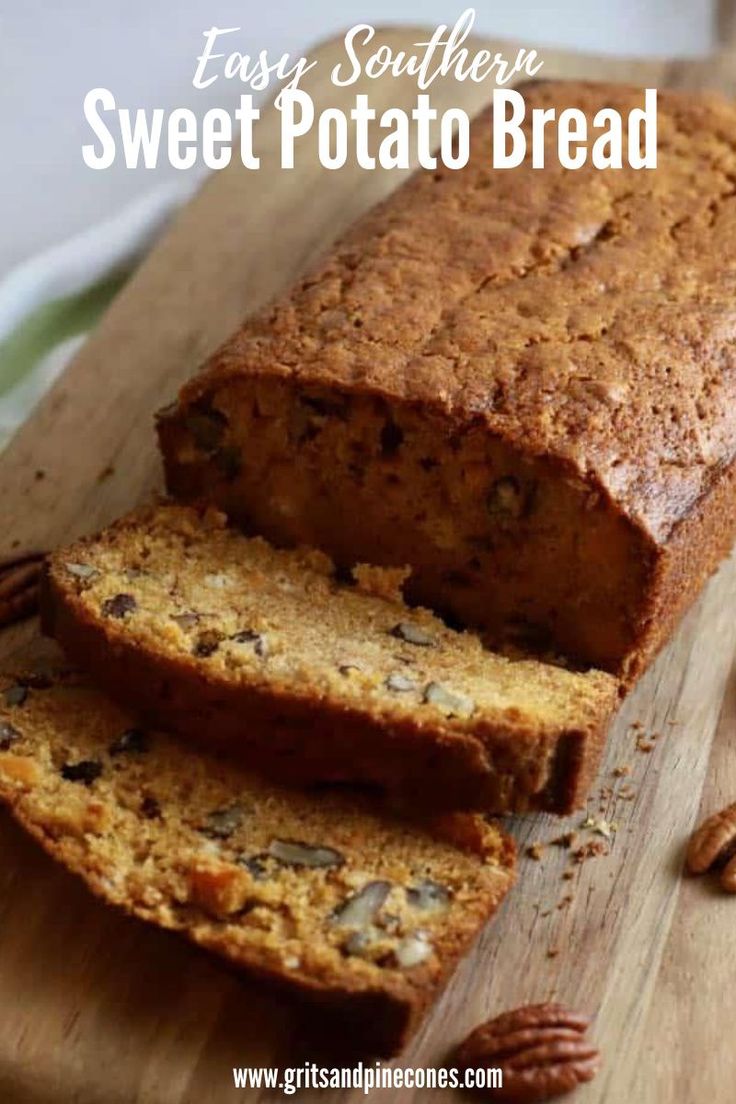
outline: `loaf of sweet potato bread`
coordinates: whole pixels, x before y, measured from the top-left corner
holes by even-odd
[[[514,660],[485,651],[475,635],[455,632],[424,610],[406,607],[397,586],[404,573],[364,566],[356,569],[358,585],[338,581],[325,554],[306,550],[279,550],[227,528],[219,512],[162,504],[135,512],[99,535],[55,552],[49,563],[42,596],[43,627],[114,696],[162,724],[211,748],[217,746],[278,777],[300,782],[344,780],[378,784],[426,805],[503,811],[544,808],[564,813],[584,802],[598,762],[607,722],[618,695],[615,679],[600,672],[577,673],[533,660]]]
[[[284,790],[210,756],[176,745],[170,737],[150,730],[72,671],[0,677],[0,800],[51,855],[83,879],[97,896],[133,915],[183,935],[251,975],[316,1001],[369,1050],[387,1056],[400,1048],[513,881],[514,849],[510,838],[479,816],[457,814],[417,827],[378,812],[365,798],[328,792],[312,795]]]
[[[470,165],[461,171],[420,172],[359,222],[296,287],[242,326],[161,416],[159,430],[169,489],[184,499],[205,496],[243,525],[277,542],[313,544],[340,563],[411,564],[408,597],[498,636],[516,638],[632,679],[641,671],[731,544],[735,528],[736,378],[736,107],[718,97],[661,91],[656,170],[561,168],[550,127],[545,168],[492,171],[489,114],[473,123]],[[525,88],[527,108],[580,106],[590,119],[604,105],[626,112],[644,102],[642,89],[552,81]]]

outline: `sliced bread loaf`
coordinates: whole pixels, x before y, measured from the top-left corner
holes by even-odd
[[[736,104],[710,94],[659,90],[657,103],[658,167],[646,173],[631,165],[602,173],[590,160],[576,172],[564,167],[550,144],[542,169],[528,157],[514,170],[493,171],[493,116],[486,110],[471,124],[467,165],[420,170],[364,216],[299,280],[241,326],[186,385],[158,422],[169,491],[185,501],[203,498],[275,543],[314,545],[349,567],[356,559],[413,565],[408,597],[506,640],[536,642],[633,682],[660,647],[736,537],[736,393],[733,258],[736,251]],[[523,88],[527,114],[575,109],[593,129],[601,108],[628,114],[644,104],[643,88],[546,79]]]
[[[617,694],[614,678],[596,672],[581,674],[535,661],[509,659],[485,650],[476,636],[453,631],[425,610],[407,608],[398,590],[403,571],[358,567],[356,586],[339,582],[322,553],[277,549],[227,528],[220,513],[163,505],[134,513],[99,535],[56,553],[50,561],[42,603],[45,629],[117,699],[134,705],[161,726],[246,757],[247,762],[291,781],[340,780],[370,782],[406,792],[433,806],[476,808],[498,812],[538,807],[565,812],[583,801],[597,763],[607,719]]]
[[[512,884],[514,855],[511,840],[479,816],[455,814],[421,828],[378,816],[366,799],[328,791],[317,797],[280,788],[212,756],[177,746],[168,736],[141,728],[137,720],[73,672],[0,679],[0,799],[50,854],[81,876],[95,894],[133,915],[182,934],[252,975],[277,982],[340,1013],[348,1030],[361,1033],[367,1050],[389,1055],[401,1047],[467,947]]]

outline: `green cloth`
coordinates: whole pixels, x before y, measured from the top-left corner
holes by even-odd
[[[124,271],[109,276],[78,295],[58,299],[42,305],[25,318],[19,326],[0,345],[0,397],[6,396],[9,391],[30,374],[35,366],[55,347],[65,340],[91,330],[127,279],[130,272]]]

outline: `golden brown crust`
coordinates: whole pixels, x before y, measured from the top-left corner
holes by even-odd
[[[642,629],[637,649],[627,660],[626,680],[630,683],[640,676],[676,627],[680,617],[696,598],[710,576],[729,553],[736,530],[736,458],[713,472],[710,483],[690,511],[673,529],[670,540],[660,548],[650,592],[642,609]]]
[[[258,510],[257,495],[230,473],[231,485],[206,459],[193,460],[185,421],[201,404],[242,414],[234,395],[252,395],[255,380],[268,381],[323,395],[372,397],[396,416],[411,410],[436,421],[445,451],[451,437],[481,431],[521,459],[543,467],[551,482],[578,484],[581,502],[594,495],[600,512],[621,525],[621,548],[589,579],[574,565],[583,589],[579,636],[541,601],[541,617],[564,650],[634,678],[732,539],[735,519],[731,492],[720,539],[699,540],[701,528],[712,529],[718,495],[736,452],[736,403],[732,258],[736,249],[736,108],[716,96],[659,92],[657,170],[563,170],[552,149],[544,170],[491,171],[489,117],[481,115],[473,127],[471,164],[461,172],[420,173],[368,215],[287,295],[249,321],[182,391],[178,409],[162,420],[160,429],[170,488],[184,496],[214,476],[210,493],[244,522]],[[580,106],[590,117],[603,105],[627,111],[642,104],[642,89],[549,81],[525,89],[528,108]],[[418,573],[421,600],[448,599],[436,579]],[[613,572],[620,593],[632,579],[617,615],[603,589]],[[616,633],[602,640],[595,622],[607,609]],[[333,552],[340,540],[324,527],[310,535]],[[289,539],[290,527],[269,517],[271,535]],[[592,522],[581,505],[577,532],[584,535]],[[535,545],[540,565],[553,554],[540,539]],[[454,592],[448,598],[455,610],[469,611]],[[519,614],[524,615],[530,596],[521,590]],[[513,554],[502,563],[508,583]],[[543,570],[540,591],[551,585]]]
[[[342,780],[376,783],[434,808],[478,808],[499,812],[538,807],[565,813],[583,803],[598,763],[607,721],[617,697],[614,679],[594,673],[583,675],[531,661],[511,661],[484,651],[475,638],[453,632],[424,611],[408,610],[397,595],[387,598],[335,583],[326,564],[304,552],[278,551],[219,526],[209,514],[186,508],[164,506],[132,514],[105,532],[54,554],[44,584],[43,625],[52,636],[119,701],[132,702],[154,721],[297,783]],[[406,625],[420,634],[418,645],[397,637],[396,630]],[[116,609],[124,597],[132,607]]]
[[[0,800],[51,855],[81,877],[98,897],[137,917],[183,935],[242,970],[343,1016],[363,1033],[368,1050],[390,1055],[403,1045],[488,916],[494,911],[513,881],[513,842],[477,818],[464,817],[452,832],[439,824],[422,828],[380,816],[368,803],[324,794],[317,799],[268,784],[216,759],[178,747],[162,734],[143,730],[131,714],[112,705],[81,676],[69,672],[39,679],[18,674],[0,679],[0,740],[7,746],[0,759]],[[371,880],[382,885],[388,928],[374,929],[382,914],[336,926],[336,913]],[[322,848],[322,865],[303,866],[301,857],[274,859],[274,840],[300,838],[313,850]],[[426,901],[416,899],[414,864],[436,880]],[[347,949],[346,937],[372,932],[378,950]]]

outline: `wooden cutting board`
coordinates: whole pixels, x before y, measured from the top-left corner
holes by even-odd
[[[736,1016],[736,991],[731,992],[736,901],[681,875],[684,844],[697,818],[736,798],[734,653],[736,648],[736,566],[730,561],[714,579],[664,655],[621,710],[590,808],[619,825],[611,841],[580,827],[581,815],[562,822],[539,816],[512,825],[522,850],[519,884],[456,977],[402,1062],[413,1067],[441,1064],[450,1046],[487,1014],[553,996],[598,1015],[594,1033],[605,1055],[604,1072],[575,1096],[576,1102],[733,1102],[736,1054],[730,1032]],[[295,171],[278,170],[278,126],[270,109],[260,124],[261,171],[251,174],[238,166],[214,175],[180,216],[114,304],[96,332],[0,459],[0,554],[28,547],[48,548],[111,520],[160,483],[151,415],[244,316],[283,286],[360,213],[399,183],[402,173],[322,170],[314,156],[300,156]],[[285,1004],[234,977],[180,941],[118,915],[92,900],[76,880],[51,864],[4,815],[0,827],[0,1100],[9,1104],[190,1104],[283,1099],[280,1095],[234,1090],[232,1066],[287,1065],[301,1059],[299,1023]],[[736,56],[727,52],[701,63],[637,63],[544,51],[544,77],[572,76],[736,91]],[[328,41],[310,55],[320,62],[306,82],[318,108],[367,92],[376,108],[410,105],[417,91],[408,79],[379,80],[337,91],[328,80],[342,44]],[[579,842],[598,841],[610,852],[575,865],[563,846],[546,846],[539,861],[524,856],[525,846],[578,826]],[[432,93],[435,106],[481,107],[486,90],[447,82]],[[37,627],[33,623],[0,635],[0,659],[37,644]],[[406,1090],[381,1096],[405,1104],[451,1100],[451,1093]],[[419,30],[397,29],[380,36],[397,50],[423,38]],[[359,1101],[361,1093],[299,1093],[299,1101]],[[637,737],[656,733],[651,752],[636,750]],[[630,777],[613,777],[614,767],[631,765]]]

